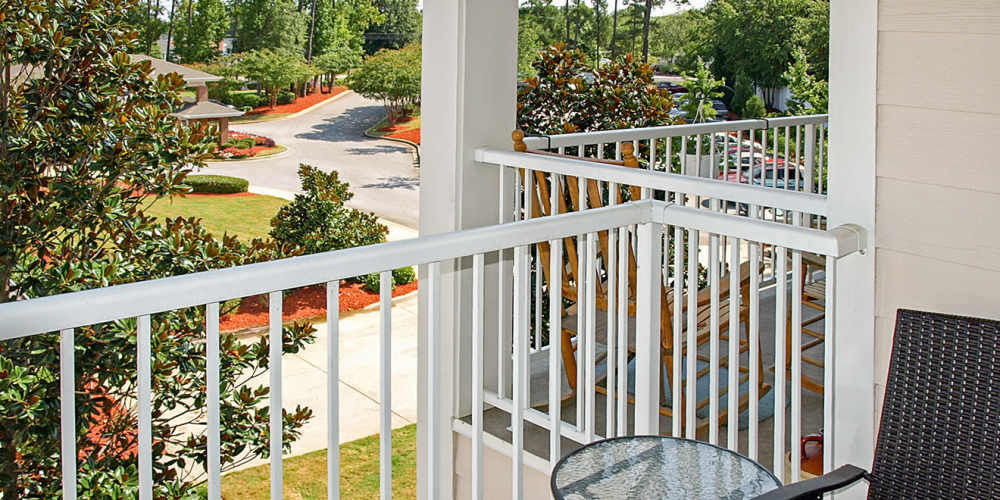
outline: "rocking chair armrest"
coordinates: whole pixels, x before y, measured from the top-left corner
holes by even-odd
[[[868,478],[868,474],[864,469],[851,465],[845,465],[835,470],[819,477],[786,485],[780,488],[756,497],[755,500],[809,500],[822,498],[823,493],[836,490],[854,483],[859,480]]]

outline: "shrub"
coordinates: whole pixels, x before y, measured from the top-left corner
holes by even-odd
[[[193,193],[214,194],[227,194],[247,192],[249,184],[247,180],[235,177],[216,175],[189,175],[185,179],[184,183],[191,187]]]
[[[247,93],[235,93],[229,94],[227,104],[230,104],[238,108],[256,108],[266,104],[266,98],[262,96],[259,96],[254,93],[245,92]]]
[[[384,242],[388,231],[387,227],[379,223],[375,214],[345,207],[344,203],[353,197],[348,183],[340,181],[336,171],[326,173],[314,167],[302,164],[299,171],[303,194],[297,194],[292,202],[282,207],[271,221],[271,237],[280,244],[297,246],[306,254],[330,251]]]
[[[766,108],[762,99],[756,95],[752,95],[744,104],[743,109],[742,118],[747,119],[756,119],[764,117],[766,114]]]
[[[415,280],[416,276],[413,267],[404,267],[392,270],[392,281],[393,287],[409,284]],[[380,293],[380,273],[373,273],[359,277],[365,289],[374,293]]]
[[[380,277],[380,273],[371,273],[362,277],[363,288],[373,293],[380,293],[380,285],[381,281]]]
[[[730,109],[737,114],[743,115],[744,113],[743,109],[745,104],[755,93],[752,82],[746,77],[741,75],[736,78],[734,85],[734,94],[731,102]]]
[[[278,93],[276,103],[279,105],[285,105],[293,103],[296,97],[293,92],[286,91],[282,91]]]
[[[403,267],[393,271],[393,281],[395,285],[404,285],[412,283],[416,279],[416,274],[413,267]]]

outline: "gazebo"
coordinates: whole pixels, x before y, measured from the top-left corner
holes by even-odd
[[[129,55],[133,62],[148,60],[152,66],[151,78],[159,74],[177,73],[182,77],[188,86],[196,90],[196,97],[194,102],[187,102],[172,115],[181,120],[205,123],[217,123],[219,136],[218,144],[223,145],[228,139],[229,119],[243,115],[243,112],[209,100],[208,95],[207,83],[221,80],[221,77],[164,60],[140,54]]]

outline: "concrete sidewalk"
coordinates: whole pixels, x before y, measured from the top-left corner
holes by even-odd
[[[339,323],[339,431],[341,444],[377,433],[381,403],[378,387],[380,376],[378,366],[380,311],[377,303],[361,310],[342,314]],[[283,456],[289,457],[327,448],[327,428],[330,417],[327,401],[327,351],[330,340],[327,323],[313,324],[316,329],[316,341],[295,355],[284,355],[282,359],[282,406],[290,410],[299,405],[311,408],[314,415],[301,430],[301,437],[293,443],[291,452]],[[413,293],[393,299],[391,319],[391,402],[393,429],[417,422],[417,293]],[[416,237],[417,232],[404,226],[382,220],[390,227],[390,241]],[[268,385],[271,372],[267,371],[249,381],[249,385]],[[254,461],[241,468],[269,463],[264,459]]]

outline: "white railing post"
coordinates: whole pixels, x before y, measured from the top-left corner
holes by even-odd
[[[635,433],[639,435],[659,435],[660,375],[661,371],[660,338],[660,305],[661,283],[660,273],[661,255],[661,225],[656,223],[644,223],[638,225],[637,282],[636,364],[636,398]]]
[[[281,291],[269,293],[269,359],[270,381],[269,406],[269,422],[270,484],[270,496],[272,500],[281,500],[283,496],[283,464],[282,459],[283,439],[282,374],[283,333],[283,295]]]
[[[75,396],[75,352],[74,329],[70,328],[60,331],[60,394],[61,416],[61,449],[63,500],[75,500],[77,496],[77,482],[76,478],[77,460],[76,437]]]
[[[149,315],[143,315],[138,318],[137,339],[137,385],[138,399],[137,404],[138,424],[139,500],[153,500],[152,453],[151,389],[151,319]]]
[[[440,387],[432,381],[440,380],[440,302],[441,298],[440,289],[440,263],[435,262],[428,265],[428,310],[427,328],[428,348],[428,380],[432,382],[427,388],[428,417],[427,424],[428,449],[427,470],[427,492],[428,498],[439,498],[440,477],[439,473],[440,465],[440,435],[448,429],[442,426],[441,417],[441,407],[439,397]]]

